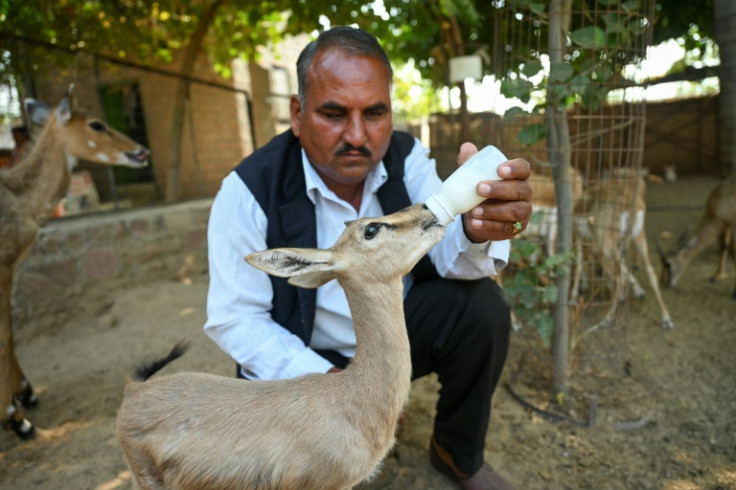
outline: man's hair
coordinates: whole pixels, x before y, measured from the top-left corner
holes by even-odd
[[[337,26],[321,33],[316,40],[309,43],[300,54],[297,63],[298,95],[302,106],[304,105],[307,86],[307,72],[316,54],[330,48],[337,48],[349,54],[367,56],[376,58],[383,62],[388,71],[390,81],[393,76],[393,71],[387,55],[375,37],[371,34],[363,30],[347,26]]]

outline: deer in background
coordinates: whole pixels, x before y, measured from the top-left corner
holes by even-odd
[[[677,181],[677,173],[675,165],[665,165],[663,168],[664,177],[664,181],[668,183],[673,183]]]
[[[149,155],[148,150],[100,121],[73,109],[72,85],[55,109],[29,98],[25,102],[26,109],[33,122],[44,127],[31,149],[26,150],[23,158],[12,167],[0,171],[0,420],[5,428],[11,429],[21,438],[32,437],[35,427],[23,416],[22,409],[37,405],[37,399],[16,358],[11,321],[11,302],[14,270],[35,241],[40,227],[56,204],[65,194],[71,179],[71,170],[80,159],[102,164],[127,166],[138,168],[145,166]]]
[[[662,281],[668,287],[674,287],[691,261],[707,246],[718,237],[720,249],[720,257],[718,266],[716,271],[710,280],[714,281],[725,277],[724,271],[727,253],[729,253],[736,266],[736,172],[711,191],[707,199],[705,211],[695,231],[687,241],[685,245],[675,252],[667,255],[659,251],[663,266],[662,273]],[[732,297],[736,301],[736,285]]]
[[[661,326],[665,329],[674,328],[674,323],[664,302],[658,283],[658,278],[650,260],[645,228],[646,208],[646,182],[639,171],[625,168],[618,169],[609,177],[587,187],[586,196],[581,202],[581,210],[576,220],[576,232],[581,240],[589,239],[593,242],[592,251],[594,258],[601,266],[604,276],[612,287],[612,299],[610,307],[599,322],[590,329],[609,326],[612,322],[619,302],[625,299],[626,290],[625,285],[628,280],[636,297],[641,299],[647,294],[626,265],[624,251],[632,241],[643,264],[660,309],[662,317]]]
[[[545,175],[533,173],[528,180],[533,192],[532,203],[535,216],[529,223],[524,233],[524,238],[537,237],[542,244],[548,256],[554,255],[558,228],[557,203],[554,179]],[[583,195],[583,188],[584,180],[577,168],[570,166],[571,183],[573,195],[573,204],[577,204]]]
[[[278,277],[289,277],[290,284],[313,289],[335,278],[345,291],[351,311],[357,342],[355,357],[343,372],[331,374],[311,374],[291,379],[272,381],[248,381],[202,373],[178,373],[144,381],[181,352],[176,347],[169,357],[141,369],[127,384],[117,420],[117,433],[136,488],[193,490],[206,488],[231,489],[329,490],[348,489],[371,476],[393,445],[399,417],[408,399],[411,380],[410,350],[404,317],[402,277],[444,236],[444,229],[424,204],[416,204],[404,210],[381,218],[365,218],[351,221],[331,249],[274,249],[249,255],[248,263]]]

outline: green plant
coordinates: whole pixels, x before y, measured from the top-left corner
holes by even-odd
[[[554,328],[553,309],[558,297],[557,277],[562,274],[567,274],[573,261],[573,253],[554,254],[550,256],[545,255],[543,248],[535,239],[522,236],[512,241],[509,263],[511,272],[504,284],[507,297],[518,320],[525,325],[533,325],[546,346],[550,347]],[[530,221],[532,225],[541,218],[541,213],[534,213]]]

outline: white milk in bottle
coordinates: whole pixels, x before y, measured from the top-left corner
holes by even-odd
[[[438,192],[428,197],[425,203],[429,209],[443,226],[454,220],[454,216],[469,211],[487,198],[477,195],[476,187],[479,182],[490,180],[502,180],[497,171],[499,165],[507,160],[503,153],[490,144],[474,155],[450,175],[443,183]]]

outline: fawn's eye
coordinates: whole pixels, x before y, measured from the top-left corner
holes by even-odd
[[[105,126],[102,122],[98,121],[92,121],[89,123],[89,127],[95,131],[100,132],[101,132],[105,131],[106,127]]]
[[[364,237],[366,240],[370,240],[374,238],[378,233],[381,227],[382,226],[378,223],[369,223],[366,227],[364,231]]]

